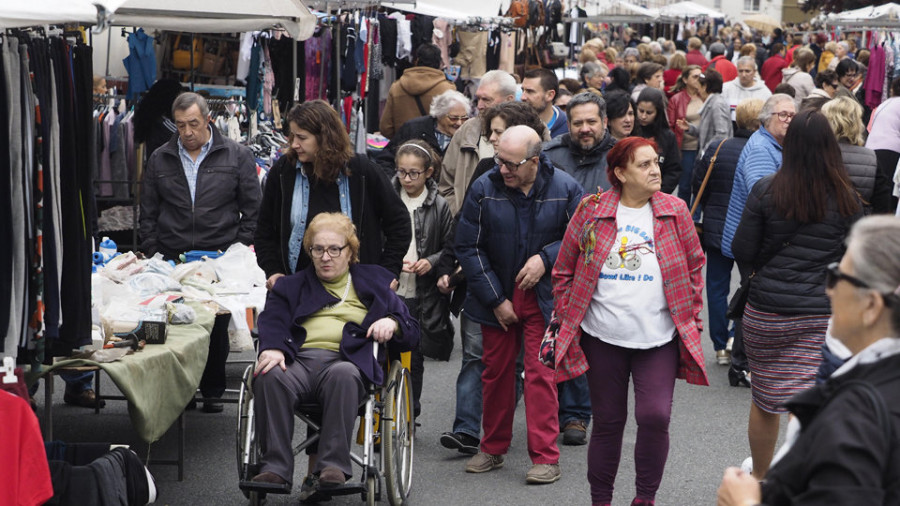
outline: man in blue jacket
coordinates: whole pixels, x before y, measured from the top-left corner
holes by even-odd
[[[571,176],[555,168],[541,152],[541,139],[532,128],[515,125],[505,131],[500,140],[495,160],[499,165],[473,183],[463,203],[456,239],[456,254],[468,281],[468,292],[464,309],[471,319],[481,325],[483,336],[483,431],[480,452],[468,461],[465,471],[475,473],[487,472],[502,466],[511,441],[515,402],[515,362],[521,346],[525,349],[525,396],[529,455],[533,464],[526,476],[527,483],[551,483],[560,479],[559,452],[556,441],[559,430],[557,415],[558,405],[553,371],[538,363],[538,349],[552,309],[550,273],[568,223],[583,196],[583,190]]]
[[[762,126],[750,136],[740,155],[735,171],[733,184],[721,240],[721,252],[725,257],[734,258],[731,246],[750,192],[755,184],[764,177],[777,171],[782,164],[782,147],[788,126],[796,112],[793,98],[785,94],[774,94],[766,101],[759,115],[759,119]],[[747,378],[748,367],[742,344],[742,322],[735,320],[735,334],[731,352],[731,366],[728,374],[730,383],[734,386],[740,384],[748,385]],[[754,266],[738,263],[742,284],[752,271]]]

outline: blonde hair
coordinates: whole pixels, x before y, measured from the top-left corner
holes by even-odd
[[[303,249],[308,252],[313,245],[313,240],[318,233],[324,231],[330,231],[344,236],[350,249],[350,265],[355,264],[359,262],[359,256],[360,244],[355,226],[348,216],[340,213],[320,213],[314,217],[307,227],[303,240]]]
[[[695,49],[699,50],[702,46],[702,42],[700,38],[696,37],[690,37],[688,41],[687,46],[689,50],[695,50]]]
[[[846,97],[837,97],[823,104],[821,111],[826,118],[839,142],[843,141],[853,145],[862,146],[866,142],[863,135],[862,108],[856,100]]]
[[[825,44],[824,49],[825,51],[829,51],[833,53],[836,53],[838,49],[838,43],[834,41],[829,41],[829,42]]]
[[[765,102],[759,98],[744,99],[738,104],[735,113],[735,121],[738,127],[744,129],[754,131],[758,130],[760,125],[758,116]]]
[[[741,46],[740,52],[740,56],[751,56],[755,58],[757,50],[756,44],[751,43],[746,43]]]
[[[669,69],[683,70],[687,65],[686,57],[684,52],[679,50],[674,53],[669,60],[668,65]]]

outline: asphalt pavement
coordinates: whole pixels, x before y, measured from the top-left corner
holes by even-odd
[[[520,404],[516,412],[513,443],[503,468],[484,474],[466,474],[464,468],[468,456],[446,449],[439,444],[440,433],[451,430],[455,403],[455,381],[460,363],[459,338],[449,363],[427,360],[420,423],[415,442],[414,478],[410,505],[574,505],[591,504],[587,479],[587,446],[560,446],[562,479],[551,485],[525,485],[525,474],[531,465],[527,455],[524,404]],[[692,386],[679,379],[675,391],[669,457],[656,502],[662,506],[712,505],[724,468],[738,464],[749,455],[746,430],[751,390],[727,385],[727,367],[717,365],[711,342],[704,331],[703,346],[711,386]],[[178,481],[175,467],[154,465],[149,468],[156,478],[159,494],[156,505],[232,505],[247,504],[238,486],[235,443],[237,404],[226,404],[224,413],[208,414],[198,410],[185,413],[185,480]],[[86,441],[128,444],[144,458],[148,450],[131,428],[125,401],[110,401],[98,416],[91,410],[64,405],[62,397],[63,385],[58,377],[54,397],[54,438],[71,442]],[[633,452],[636,429],[632,416],[627,425],[613,505],[628,505],[634,495],[634,467]],[[171,429],[160,441],[153,444],[150,450],[156,459],[174,458],[176,449],[175,429]],[[269,496],[268,505],[298,505],[299,485],[291,496]],[[229,388],[237,388],[245,363],[228,364]],[[330,505],[362,504],[358,496],[349,496],[321,504]],[[294,484],[299,484],[307,465],[303,456],[296,464]],[[252,360],[252,353],[231,353],[230,361]],[[113,383],[104,376],[103,393],[112,393]],[[44,391],[40,389],[37,401],[41,412]]]

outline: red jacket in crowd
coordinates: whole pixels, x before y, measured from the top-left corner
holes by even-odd
[[[760,71],[760,76],[764,81],[767,87],[774,93],[775,87],[782,82],[783,77],[782,73],[782,69],[788,67],[784,57],[780,54],[776,54],[765,60]]]
[[[708,63],[708,61],[699,50],[691,50],[686,53],[686,60],[688,65],[697,65],[701,67],[701,68],[705,68]]]
[[[737,78],[738,73],[737,72],[736,66],[723,55],[719,55],[712,59],[707,66],[703,68],[704,73],[710,67],[721,73],[723,79],[723,83],[731,81]]]

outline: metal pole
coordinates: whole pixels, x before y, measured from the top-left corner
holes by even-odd
[[[297,60],[298,50],[297,46],[299,42],[297,39],[293,39],[292,50],[292,88],[294,91],[291,96],[292,99],[295,94],[297,97],[297,103],[302,101],[299,94],[298,71]]]
[[[189,72],[191,88],[191,92],[195,91],[194,84],[195,79],[194,70],[195,63],[194,60],[194,51],[195,35],[192,31],[191,35],[190,54],[190,68]]]

